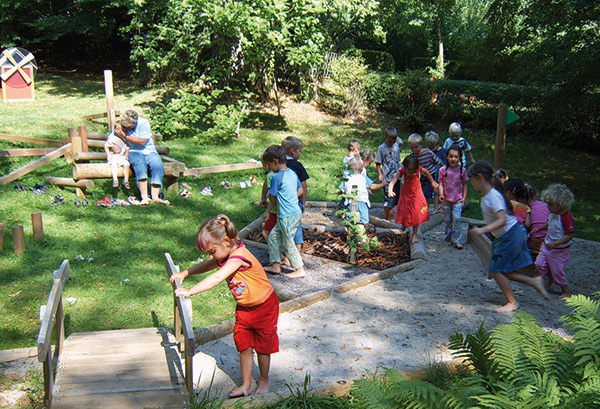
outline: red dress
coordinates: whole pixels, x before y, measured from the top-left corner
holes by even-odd
[[[400,177],[404,176],[404,183],[402,186],[396,214],[396,223],[401,224],[405,227],[413,227],[418,226],[430,219],[428,208],[428,204],[423,193],[420,182],[420,173],[424,169],[420,166],[418,172],[414,174],[407,174],[404,168],[399,169]]]

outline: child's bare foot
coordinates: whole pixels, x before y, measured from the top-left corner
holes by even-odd
[[[286,277],[291,278],[301,278],[305,277],[305,272],[302,266],[291,273],[285,274]]]
[[[264,382],[259,380],[258,386],[257,387],[253,394],[254,395],[260,395],[268,393],[270,385],[269,386],[269,381]]]
[[[236,398],[248,396],[250,393],[249,389],[248,389],[243,385],[237,388],[229,394],[229,398]]]
[[[287,257],[283,257],[283,258],[281,262],[281,266],[282,265],[286,266],[291,267],[291,264],[288,258]]]
[[[450,242],[445,242],[446,246],[450,246],[453,244]]]
[[[419,241],[419,240],[418,236],[413,236],[411,243],[414,244],[418,243]]]
[[[499,312],[510,312],[518,310],[520,306],[517,302],[513,303],[508,303],[505,305],[501,307],[496,308],[496,311]]]
[[[550,300],[550,299],[545,287],[544,282],[541,276],[537,276],[539,277],[534,277],[534,281],[535,281],[534,287],[546,300]]]
[[[455,244],[456,248],[460,250],[464,248],[464,247],[461,243],[457,243]]]
[[[272,263],[271,265],[267,266],[264,267],[264,270],[269,273],[277,274],[281,274],[281,267],[280,263]]]
[[[567,298],[571,296],[570,292],[564,292],[560,294],[559,299],[563,299]]]

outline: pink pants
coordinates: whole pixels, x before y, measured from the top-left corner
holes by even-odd
[[[545,243],[544,243],[536,259],[535,264],[540,274],[545,275],[550,273],[554,282],[559,285],[568,285],[568,280],[564,271],[564,269],[570,257],[570,247],[549,249]]]

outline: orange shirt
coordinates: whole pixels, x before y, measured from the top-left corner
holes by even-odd
[[[238,247],[232,254],[223,264],[227,263],[228,260],[234,258],[240,259],[249,265],[249,267],[241,267],[227,283],[238,305],[246,307],[251,307],[262,304],[274,291],[262,266],[251,252],[247,249],[243,243],[240,243]]]

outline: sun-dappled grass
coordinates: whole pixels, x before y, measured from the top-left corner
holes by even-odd
[[[194,246],[194,238],[202,219],[222,213],[228,214],[239,229],[258,217],[263,210],[252,203],[260,197],[260,185],[241,190],[239,183],[253,175],[262,180],[261,170],[215,174],[181,180],[192,186],[193,197],[186,199],[168,191],[165,196],[174,203],[173,207],[150,206],[145,208],[134,206],[107,209],[95,206],[96,201],[106,196],[126,198],[126,191],[112,188],[109,180],[99,180],[87,196],[90,207],[74,207],[74,189],[50,187],[48,193],[39,196],[14,190],[16,184],[32,185],[43,182],[46,176],[71,177],[73,167],[61,158],[5,186],[0,186],[0,222],[5,225],[4,245],[0,253],[0,340],[3,349],[34,345],[38,327],[38,309],[46,300],[51,284],[51,274],[65,258],[71,262],[71,277],[64,287],[64,296],[75,301],[65,303],[67,332],[171,325],[173,318],[172,292],[166,276],[163,253],[168,252],[183,270],[203,256]],[[171,149],[170,156],[194,167],[246,162],[251,158],[258,160],[262,151],[270,144],[279,144],[288,134],[299,137],[306,143],[301,158],[310,176],[308,183],[308,199],[337,201],[338,174],[348,141],[354,138],[375,152],[382,139],[382,129],[389,125],[400,126],[396,119],[375,114],[353,121],[327,116],[315,110],[313,106],[285,100],[282,119],[270,107],[256,107],[242,128],[240,138],[227,145],[201,145],[192,140],[172,140],[161,142]],[[0,133],[58,139],[66,137],[68,128],[84,125],[91,131],[107,131],[104,121],[85,121],[80,117],[105,111],[104,88],[101,72],[97,78],[41,75],[36,78],[36,102],[0,103]],[[531,181],[540,190],[552,181],[566,182],[575,192],[577,200],[574,210],[578,237],[599,240],[599,194],[594,188],[595,172],[600,166],[597,156],[532,143],[523,136],[509,135],[504,166],[510,174]],[[193,298],[194,325],[199,327],[233,317],[234,303],[226,286],[222,284],[216,288]],[[115,82],[116,108],[122,110],[134,106],[141,110],[152,102],[155,94],[152,89],[136,89],[127,84]],[[467,129],[465,135],[473,145],[475,158],[493,159],[494,131],[474,133]],[[26,252],[18,258],[12,250],[11,226],[20,224],[25,228]],[[38,244],[32,238],[31,215],[35,211],[43,212],[44,240]],[[5,174],[32,160],[28,158],[0,158],[0,174]],[[470,188],[471,207],[465,215],[479,218],[479,195]],[[28,147],[33,145],[0,141],[0,149]],[[53,207],[49,204],[56,193],[65,196],[65,204]],[[204,196],[199,193],[204,186],[213,186],[215,196]],[[234,189],[224,189],[219,184],[225,180],[233,182]],[[376,191],[371,201],[382,202],[382,191]],[[438,127],[443,139],[447,123]],[[368,172],[375,179],[374,165]],[[409,133],[401,132],[405,140]],[[85,260],[75,259],[80,254]]]

